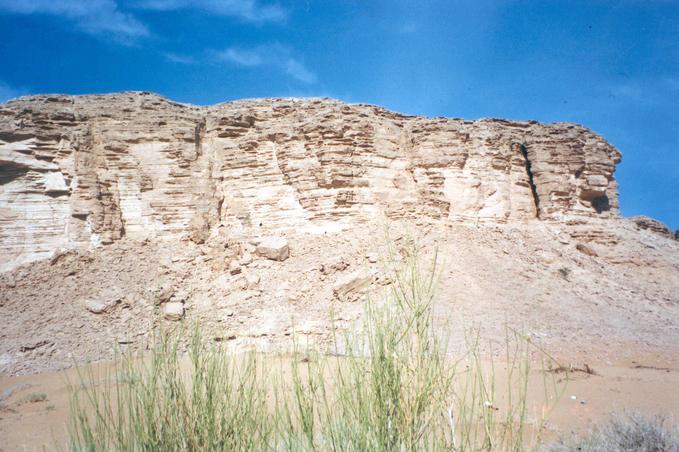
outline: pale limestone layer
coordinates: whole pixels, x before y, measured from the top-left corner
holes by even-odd
[[[108,95],[24,97],[0,106],[0,271],[47,256],[61,248],[106,244],[126,236],[134,239],[185,237],[191,224],[207,224],[208,234],[263,235],[292,230],[315,232],[342,229],[357,223],[388,218],[405,218],[462,221],[511,221],[617,216],[618,202],[614,170],[621,154],[601,137],[581,126],[563,123],[546,125],[532,121],[472,120],[403,116],[371,105],[351,105],[329,99],[265,99],[245,100],[205,107],[178,104],[150,93],[124,93]]]

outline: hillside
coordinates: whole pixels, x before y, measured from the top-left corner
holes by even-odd
[[[382,266],[414,241],[425,258],[438,252],[440,276],[436,309],[443,329],[455,347],[463,342],[465,329],[478,323],[485,338],[502,340],[505,322],[528,333],[554,353],[573,360],[649,358],[655,362],[679,361],[679,242],[662,225],[647,218],[621,219],[614,171],[621,154],[601,136],[576,124],[489,119],[473,120],[405,116],[371,105],[352,105],[329,99],[252,99],[202,107],[175,103],[153,94],[133,92],[107,95],[23,97],[0,106],[0,322],[0,372],[28,373],[111,356],[115,344],[129,348],[144,347],[146,339],[159,325],[198,321],[209,337],[241,347],[253,344],[264,349],[288,347],[293,330],[320,344],[329,336],[331,309],[342,327],[360,319],[362,296],[389,285]]]

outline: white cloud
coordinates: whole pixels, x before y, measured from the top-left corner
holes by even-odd
[[[278,4],[263,4],[257,0],[137,0],[134,4],[137,8],[161,11],[167,11],[181,9],[199,9],[217,15],[237,17],[245,21],[258,23],[269,22],[278,22],[283,21],[287,18],[288,12]]]
[[[39,15],[48,15],[62,18],[73,22],[78,29],[89,34],[113,39],[123,44],[132,44],[138,39],[150,35],[149,28],[132,14],[123,10],[120,6],[159,11],[169,11],[181,9],[197,9],[212,14],[235,17],[250,23],[279,22],[286,20],[288,11],[276,3],[265,3],[261,0],[131,0],[127,1],[115,0],[0,0],[0,14]],[[166,55],[167,59],[176,63],[193,64],[179,55]]]
[[[311,84],[316,82],[316,75],[304,66],[302,63],[295,59],[290,58],[285,61],[285,72],[292,77],[305,83]]]
[[[248,49],[244,48],[234,47],[215,53],[215,59],[245,68],[262,67],[272,67],[303,83],[312,84],[317,81],[316,74],[306,67],[303,62],[293,56],[291,48],[281,44],[276,43],[274,44],[264,45]]]
[[[28,15],[33,14],[51,15],[65,18],[72,21],[83,31],[92,35],[109,36],[124,43],[129,43],[138,38],[149,35],[148,29],[133,16],[120,10],[115,0],[0,0],[0,12]]]
[[[27,90],[20,88],[16,88],[9,85],[1,80],[0,81],[0,103],[3,103],[27,93]]]
[[[170,52],[167,52],[163,54],[165,59],[173,63],[181,64],[186,65],[192,65],[197,63],[196,59],[190,56],[178,54]]]
[[[259,66],[265,63],[264,54],[267,53],[263,48],[247,50],[248,49],[230,48],[218,54],[218,58],[222,60],[231,62],[237,65],[247,67],[252,67]]]

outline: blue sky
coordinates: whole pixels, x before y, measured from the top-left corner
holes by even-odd
[[[403,113],[469,118],[494,117],[580,122],[601,134],[623,152],[623,163],[617,168],[623,215],[645,214],[660,219],[675,229],[679,228],[679,0],[469,0],[299,0],[0,0],[0,101],[22,94],[53,92],[76,94],[128,90],[150,90],[180,101],[205,105],[245,97],[284,96],[329,96],[352,102],[372,102]]]

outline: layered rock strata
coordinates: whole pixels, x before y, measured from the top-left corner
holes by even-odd
[[[169,239],[191,235],[202,241],[215,234],[259,236],[291,230],[315,232],[333,231],[379,218],[498,222],[617,216],[618,202],[614,170],[621,157],[618,151],[596,133],[575,124],[542,124],[532,121],[476,120],[405,116],[370,105],[351,105],[329,99],[265,99],[245,100],[204,107],[176,103],[150,93],[131,92],[118,94],[77,96],[45,95],[24,97],[0,106],[0,271],[49,256],[58,249],[107,244],[123,237]]]

